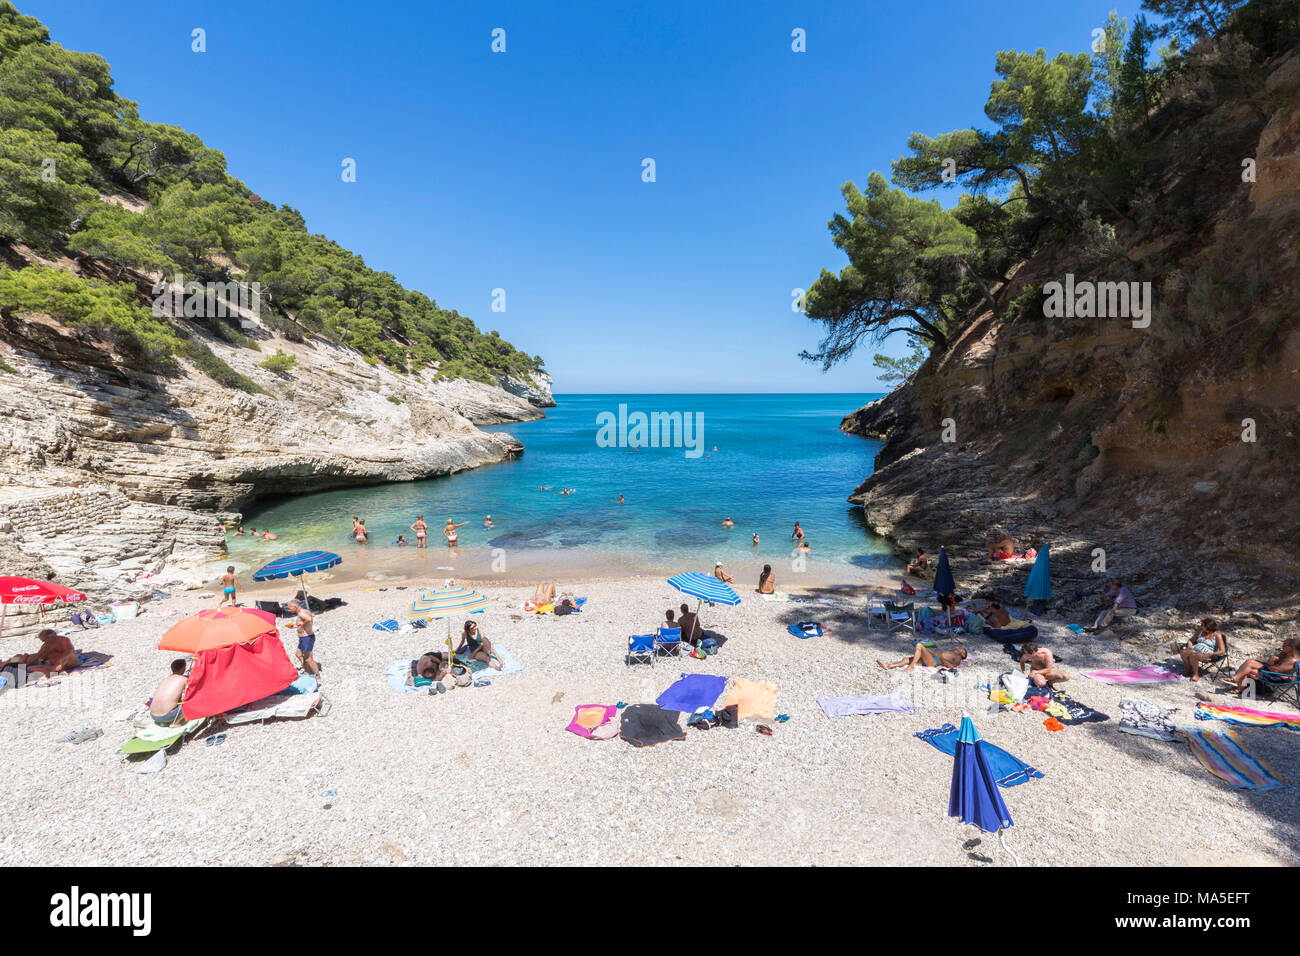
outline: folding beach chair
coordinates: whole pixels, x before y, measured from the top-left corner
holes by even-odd
[[[916,631],[916,611],[914,602],[903,605],[898,605],[886,600],[885,609],[887,615],[888,629],[890,633],[899,630],[911,630],[914,634]]]
[[[645,635],[636,635],[628,637],[628,648],[625,660],[625,665],[630,666],[634,663],[649,663],[653,666],[655,662],[655,634],[647,634]]]
[[[673,656],[680,656],[681,648],[681,627],[660,627],[654,639],[654,646],[656,654],[667,654]]]
[[[1273,672],[1265,670],[1258,671],[1257,690],[1266,689],[1273,700],[1287,702],[1300,709],[1300,661],[1297,661],[1290,673]]]
[[[1230,647],[1228,640],[1225,635],[1224,640],[1225,653],[1216,655],[1208,661],[1201,664],[1200,669],[1201,673],[1210,677],[1219,677],[1229,658]]]
[[[867,612],[867,628],[888,628],[888,613],[883,600],[875,595],[871,595],[868,600],[866,608]]]

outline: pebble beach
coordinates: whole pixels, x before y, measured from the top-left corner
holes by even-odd
[[[148,604],[142,617],[74,635],[79,649],[112,655],[108,666],[0,694],[0,736],[9,769],[0,811],[12,824],[0,839],[2,865],[373,865],[722,864],[1011,866],[1016,861],[989,835],[957,824],[946,816],[952,759],[912,735],[971,715],[983,737],[1042,771],[1045,776],[1002,791],[1015,824],[1005,841],[1022,865],[1286,865],[1298,862],[1300,790],[1236,791],[1204,769],[1182,741],[1165,742],[1117,732],[1120,698],[1139,697],[1177,708],[1176,722],[1192,725],[1196,690],[1210,691],[1210,681],[1123,688],[1079,676],[1080,668],[1140,666],[1158,658],[1104,634],[1076,636],[1051,614],[1038,620],[1041,638],[1073,678],[1063,689],[1113,719],[1047,732],[1041,713],[989,712],[983,684],[1015,666],[1000,644],[978,635],[963,638],[972,658],[949,684],[931,670],[883,672],[875,663],[911,653],[912,637],[866,627],[867,599],[897,585],[791,589],[801,603],[765,602],[739,582],[740,606],[702,608],[704,628],[727,638],[718,654],[703,660],[660,658],[654,666],[624,664],[627,635],[647,632],[684,598],[659,578],[557,582],[587,599],[582,613],[563,617],[523,613],[531,588],[479,586],[492,600],[481,625],[524,669],[439,695],[392,692],[384,680],[385,664],[436,648],[445,625],[387,634],[370,626],[387,617],[401,620],[421,581],[316,588],[347,603],[316,616],[327,714],[224,728],[213,723],[169,753],[165,770],[139,775],[118,750],[133,733],[131,720],[176,655],[155,648],[166,628],[216,601],[187,590]],[[789,721],[746,719],[738,729],[686,730],[686,739],[648,748],[582,738],[565,730],[579,704],[651,703],[683,672],[779,683],[777,711]],[[1244,744],[1287,782],[1300,782],[1300,757],[1286,728],[1236,728]],[[917,713],[826,718],[817,697],[905,692]],[[787,624],[820,621],[829,632],[805,641],[788,634]],[[83,744],[56,743],[59,736],[84,727],[101,728],[104,735]],[[283,584],[241,593],[242,603],[290,596]],[[218,746],[204,745],[214,728],[228,737]],[[292,659],[294,632],[280,631]],[[28,649],[6,639],[5,654]]]

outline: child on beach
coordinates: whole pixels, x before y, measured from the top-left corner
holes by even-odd
[[[408,543],[404,535],[399,534],[398,538],[395,540],[394,544],[399,547],[405,547]]]
[[[314,647],[316,639],[314,632],[314,615],[296,599],[291,599],[286,606],[295,619],[285,624],[287,628],[296,629],[298,634],[298,647],[297,656],[304,672],[313,674],[320,684],[320,669],[314,657]]]
[[[713,575],[715,578],[728,584],[732,583],[734,577],[726,572],[721,561],[716,561]]]
[[[224,606],[228,601],[231,607],[236,606],[238,584],[238,580],[235,571],[234,565],[227,567],[226,572],[221,578],[220,582],[223,589],[223,598],[218,606]]]

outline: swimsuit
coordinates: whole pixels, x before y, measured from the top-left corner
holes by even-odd
[[[224,594],[229,595],[235,593],[236,589],[232,586],[224,588]]]
[[[316,635],[312,634],[300,635],[298,641],[298,648],[301,653],[308,654],[313,651]]]

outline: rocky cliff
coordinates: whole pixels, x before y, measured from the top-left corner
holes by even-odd
[[[1300,444],[1300,58],[1294,52],[1274,64],[1258,111],[1234,102],[1201,117],[1169,117],[1168,122],[1204,123],[1214,145],[1168,170],[1159,190],[1185,204],[1181,228],[1120,234],[1130,273],[1153,280],[1156,306],[1148,329],[1121,318],[1045,319],[1041,309],[1016,316],[1010,306],[1019,296],[1071,272],[1087,273],[1075,252],[1056,245],[1022,264],[997,296],[1006,316],[975,315],[902,388],[844,418],[844,430],[886,440],[873,473],[848,499],[863,506],[870,526],[905,550],[947,546],[963,586],[1019,599],[1026,571],[980,559],[984,537],[994,527],[1006,528],[1019,548],[1051,541],[1059,606],[1094,600],[1103,577],[1114,574],[1136,583],[1149,601],[1223,610],[1245,601],[1295,604]],[[1257,160],[1258,180],[1243,182],[1241,156]]]

